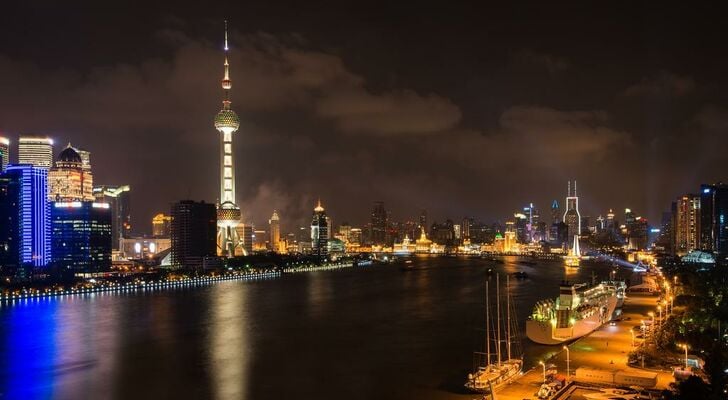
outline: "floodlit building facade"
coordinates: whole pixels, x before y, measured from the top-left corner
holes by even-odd
[[[50,230],[50,211],[47,196],[47,169],[27,164],[10,164],[1,176],[4,188],[0,190],[4,192],[2,209],[5,217],[9,217],[8,224],[2,224],[8,232],[16,237],[9,242],[18,266],[25,265],[36,267],[46,266],[51,261]],[[5,237],[0,239],[0,241],[8,242],[9,237]],[[18,224],[14,227],[7,226],[11,224]]]
[[[105,271],[111,269],[112,229],[111,209],[108,203],[99,203],[91,201],[72,201],[70,202],[53,202],[51,209],[51,244],[52,262],[55,267],[77,273],[89,273]]]
[[[130,185],[113,186],[104,185],[93,188],[93,194],[96,201],[109,204],[111,212],[112,224],[112,248],[115,250],[120,250],[120,240],[131,236],[131,212]]]
[[[84,161],[78,153],[77,149],[74,148],[69,144],[59,155],[54,165],[49,171],[48,175],[49,185],[49,192],[48,196],[50,201],[62,202],[85,201],[94,201],[93,186],[93,176],[90,168],[90,164],[84,165]]]
[[[45,137],[20,136],[18,143],[18,164],[29,164],[39,168],[50,169],[53,164],[53,140]]]

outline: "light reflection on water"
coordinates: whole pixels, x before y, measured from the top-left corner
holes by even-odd
[[[288,275],[279,279],[254,282],[226,282],[204,287],[124,294],[103,294],[27,300],[0,306],[0,398],[125,398],[169,398],[260,399],[264,398],[369,399],[472,399],[472,395],[462,393],[462,382],[472,364],[472,352],[482,341],[484,283],[487,269],[511,273],[524,270],[530,278],[510,281],[522,332],[535,300],[555,296],[566,271],[559,263],[524,264],[513,258],[499,265],[477,259],[417,258],[412,263],[420,269],[404,273],[395,265]],[[608,277],[610,266],[585,266],[567,277],[575,281],[589,281],[594,270],[599,280]],[[524,341],[527,368],[556,349]]]

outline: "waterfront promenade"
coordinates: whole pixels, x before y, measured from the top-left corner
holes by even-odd
[[[608,370],[615,370],[647,372],[654,372],[658,374],[658,383],[654,389],[663,390],[674,380],[670,371],[644,370],[627,366],[629,352],[633,349],[633,342],[631,331],[635,326],[639,326],[642,320],[649,320],[648,311],[654,311],[657,304],[657,296],[633,296],[627,298],[622,309],[621,320],[612,325],[606,324],[589,335],[569,344],[570,374],[572,378],[576,368],[585,367]],[[496,393],[496,399],[501,400],[537,399],[536,394],[543,381],[543,369],[539,366],[528,371],[519,379]],[[543,360],[547,364],[553,364],[557,366],[559,374],[566,376],[567,365],[566,360],[567,352],[560,346],[554,346],[554,350],[558,351],[550,360]],[[639,346],[642,340],[636,337],[634,345]]]

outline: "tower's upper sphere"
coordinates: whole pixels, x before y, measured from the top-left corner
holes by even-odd
[[[239,130],[240,122],[239,118],[233,110],[227,109],[222,109],[215,117],[214,122],[215,128],[220,131],[227,129],[231,129],[235,131]]]

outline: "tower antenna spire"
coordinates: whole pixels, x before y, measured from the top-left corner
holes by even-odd
[[[224,20],[224,50],[227,52],[229,50],[228,43],[228,37],[227,20]]]

